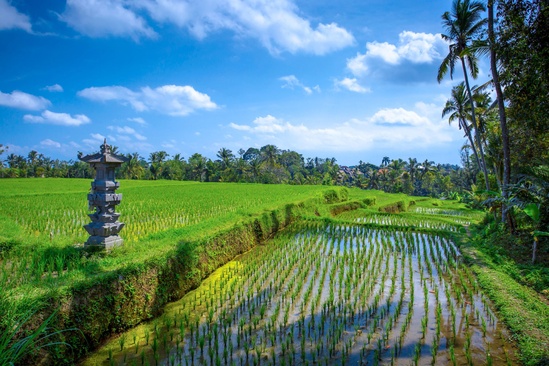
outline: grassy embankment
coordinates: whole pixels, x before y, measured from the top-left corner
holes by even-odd
[[[538,279],[529,281],[523,277],[518,265],[513,258],[516,253],[503,254],[501,249],[505,246],[504,243],[488,241],[482,232],[482,226],[474,228],[473,239],[462,246],[462,250],[471,268],[477,277],[480,285],[494,303],[499,312],[499,316],[505,323],[511,331],[520,351],[520,361],[525,365],[549,365],[549,304],[546,291],[541,284],[546,283],[549,279]],[[547,267],[536,266],[536,270],[543,269],[547,272]]]

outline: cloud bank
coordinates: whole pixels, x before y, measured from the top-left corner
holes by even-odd
[[[317,127],[313,125],[297,124],[269,115],[256,118],[251,124],[242,124],[230,123],[229,127],[251,136],[258,145],[272,143],[301,151],[315,151],[354,152],[399,146],[407,148],[424,148],[444,144],[454,140],[456,136],[455,132],[445,122],[438,119],[434,116],[438,110],[439,106],[418,103],[413,111],[402,108],[386,108],[378,111],[370,117],[360,119],[356,118],[343,123],[335,123],[327,127]]]
[[[4,93],[0,92],[0,105],[13,108],[28,110],[41,110],[46,108],[51,105],[50,101],[42,97],[36,96],[16,90],[11,93]]]
[[[86,115],[80,114],[75,115],[74,117],[69,114],[65,113],[57,113],[46,110],[38,116],[34,115],[26,115],[22,118],[27,122],[32,123],[48,124],[64,126],[78,126],[92,122]]]
[[[148,111],[156,111],[160,113],[172,116],[185,116],[197,110],[212,110],[219,107],[212,101],[208,95],[197,91],[190,86],[165,85],[153,89],[147,86],[142,88],[138,91],[134,91],[122,86],[92,87],[79,91],[78,95],[87,99],[101,102],[112,101],[116,101],[124,105],[129,105],[135,110],[139,112]]]
[[[13,6],[6,0],[0,0],[0,30],[21,29],[29,33],[32,33],[32,28],[29,17],[26,15],[21,13]]]
[[[354,44],[354,38],[351,33],[334,23],[312,25],[310,21],[299,15],[299,10],[292,0],[207,0],[203,1],[183,0],[136,0],[131,2],[122,0],[68,0],[65,12],[59,18],[79,33],[92,37],[127,37],[137,40],[144,38],[154,38],[158,36],[148,20],[154,21],[157,26],[168,24],[185,30],[198,39],[202,39],[215,32],[229,31],[237,36],[255,39],[273,54],[284,52],[294,53],[301,52],[322,55]]]

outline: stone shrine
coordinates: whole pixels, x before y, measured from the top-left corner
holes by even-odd
[[[92,214],[88,214],[92,222],[84,226],[87,232],[91,235],[84,245],[85,248],[103,250],[109,250],[114,247],[122,245],[123,240],[118,234],[125,224],[118,221],[120,214],[115,212],[116,205],[120,204],[123,195],[114,193],[119,187],[120,183],[115,181],[115,169],[128,159],[123,156],[119,156],[111,153],[111,149],[105,139],[103,144],[100,148],[100,152],[95,154],[79,157],[79,160],[90,164],[95,170],[96,174],[95,179],[91,184],[91,191],[88,195],[90,209],[95,207],[96,211]]]

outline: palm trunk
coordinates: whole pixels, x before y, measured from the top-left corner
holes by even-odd
[[[481,167],[483,171],[485,180],[486,190],[488,191],[490,190],[489,179],[486,166],[482,144],[480,138],[480,132],[478,129],[476,118],[475,111],[474,103],[469,83],[465,62],[463,57],[460,57],[464,74],[465,81],[468,94],[471,106],[472,119],[473,127],[475,131],[475,138],[478,145],[479,153],[482,163]]]
[[[502,209],[502,222],[505,223],[506,218],[510,224],[512,220],[508,220],[508,207],[506,203],[508,199],[508,189],[510,182],[511,171],[510,156],[510,146],[509,135],[506,121],[506,117],[503,94],[496,65],[497,56],[495,50],[494,17],[493,0],[489,0],[487,5],[488,13],[488,34],[490,50],[490,62],[493,82],[497,98],[503,151],[503,173],[501,191],[504,202]]]
[[[482,167],[478,152],[477,151],[475,144],[472,137],[471,132],[469,128],[464,120],[460,120],[460,122],[468,138],[475,157],[478,165],[480,169]]]

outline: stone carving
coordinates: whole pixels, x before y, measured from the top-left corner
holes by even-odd
[[[88,215],[93,222],[83,226],[90,235],[84,246],[91,249],[108,250],[116,246],[122,245],[123,240],[118,234],[125,224],[118,221],[120,214],[115,212],[116,205],[120,204],[123,195],[114,193],[119,187],[119,183],[115,179],[115,169],[128,160],[126,157],[117,155],[111,153],[111,149],[105,139],[103,144],[100,148],[100,152],[95,154],[79,157],[81,161],[88,163],[95,169],[96,175],[95,179],[91,184],[91,190],[88,196],[88,200],[90,209],[97,209],[94,213]]]

